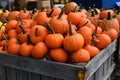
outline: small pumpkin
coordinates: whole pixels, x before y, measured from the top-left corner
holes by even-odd
[[[73,55],[73,61],[76,63],[86,63],[90,61],[90,55],[88,51],[82,48],[78,50],[74,52],[73,51],[72,57]]]
[[[34,44],[35,44],[41,41],[44,41],[46,37],[48,34],[48,30],[43,26],[39,25],[35,25],[35,26],[31,28],[30,33],[31,36],[30,37],[31,42]]]
[[[48,23],[47,24],[48,26],[52,32],[52,34],[48,34],[45,39],[45,41],[46,45],[50,48],[58,48],[62,47],[63,42],[64,38],[62,34],[56,33],[55,32],[51,25]]]
[[[40,59],[44,57],[47,53],[48,49],[45,43],[43,42],[39,42],[32,48],[31,52],[31,56],[34,58],[36,58]]]
[[[7,34],[9,38],[12,38],[13,37],[17,39],[18,37],[18,35],[15,29],[11,29],[13,30],[9,30]]]
[[[55,48],[57,49],[51,49],[49,55],[50,53],[50,57],[54,60],[60,62],[66,62],[68,58],[68,54],[67,53],[64,49],[60,48]]]
[[[65,11],[65,14],[67,14],[71,12],[75,7],[76,6],[78,6],[77,3],[73,2],[68,2],[70,3],[66,3],[64,7]]]
[[[9,14],[7,18],[8,21],[13,20],[17,20],[18,19],[17,16],[19,15],[19,11],[12,11],[10,12],[9,13]]]
[[[28,33],[27,38],[27,42],[21,44],[20,48],[20,52],[19,52],[21,56],[29,57],[31,55],[31,51],[33,47],[33,46],[30,41],[30,35]]]
[[[63,45],[64,49],[71,52],[72,51],[76,51],[83,47],[84,43],[84,39],[82,35],[78,33],[77,34],[73,34],[72,31],[71,27],[72,29],[71,24],[71,22],[69,22],[69,29],[70,27],[69,32],[70,30],[69,35],[65,36],[63,43]]]

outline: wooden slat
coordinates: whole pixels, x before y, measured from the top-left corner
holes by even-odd
[[[102,78],[100,79],[103,80],[107,80],[109,78],[113,71],[115,67],[115,64],[114,64],[109,68],[110,69],[106,72],[109,73]]]
[[[62,63],[55,62],[49,61],[38,60],[26,57],[18,56],[19,55],[4,54],[1,53],[0,56],[0,64],[6,66],[7,66],[21,70],[27,71],[30,72],[37,73],[43,75],[45,75],[58,78],[68,80],[77,80],[77,78],[76,71],[79,70],[84,70],[84,66],[73,65]]]
[[[116,49],[116,45],[114,44],[116,44],[116,40],[113,41],[113,42],[104,49],[97,55],[96,54],[96,58],[95,56],[86,66],[87,72],[87,79],[89,80],[90,76],[92,76],[101,65],[103,65],[104,62],[113,54]]]
[[[25,71],[20,70],[16,70],[16,76],[17,74],[16,78],[17,76],[17,80],[29,80],[28,77],[27,72]]]
[[[41,79],[39,74],[31,73],[31,80],[43,80]],[[29,77],[30,77],[30,76],[29,75]]]
[[[5,67],[4,66],[0,66],[0,80],[6,80],[6,76]]]
[[[16,70],[12,68],[8,67],[6,67],[6,71],[7,77],[6,75],[7,79],[8,80],[17,80],[16,75],[17,77],[16,72]]]

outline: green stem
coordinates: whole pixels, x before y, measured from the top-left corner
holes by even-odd
[[[23,25],[23,22],[20,16],[18,16],[19,21],[20,19],[21,25]]]
[[[2,50],[5,51],[6,49],[6,45],[4,43],[2,46]]]
[[[42,7],[41,10],[42,13],[43,11],[45,8],[46,7]]]
[[[23,34],[27,33],[26,32],[22,26],[23,25],[19,25],[20,28]]]
[[[72,36],[73,35],[72,30],[72,22],[71,21],[67,22],[69,23],[69,36]]]
[[[74,6],[76,7],[71,11],[75,13],[78,6]]]
[[[25,7],[24,9],[24,13],[26,13],[27,9]]]
[[[95,17],[95,15],[94,11],[90,12],[92,13],[91,17]]]
[[[108,27],[104,21],[103,20],[99,20],[98,22],[102,22],[106,30],[107,31],[108,31]]]
[[[48,17],[51,17],[53,12],[54,12],[54,9],[52,9],[52,10],[48,15]]]
[[[111,18],[112,20],[111,15],[109,11],[108,14],[107,20],[111,20]]]
[[[62,15],[64,11],[62,7],[60,15],[56,18],[58,19],[61,19]]]
[[[39,36],[38,29],[38,27],[36,27],[35,30],[35,36]]]
[[[28,46],[30,43],[31,45],[30,34],[27,34],[27,42]]]
[[[47,22],[46,23],[47,27],[51,30],[52,34],[55,34],[55,32],[52,26]]]

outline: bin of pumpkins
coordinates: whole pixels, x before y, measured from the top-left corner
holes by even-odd
[[[38,10],[34,9],[33,11],[29,11],[25,9],[18,11],[11,11],[5,10],[7,11],[1,11],[0,16],[0,21],[1,19],[0,26],[0,53],[17,55],[39,59],[46,59],[52,61],[60,62],[65,63],[85,63],[89,62],[92,58],[99,54],[101,50],[107,47],[113,41],[118,37],[119,28],[120,20],[120,13],[119,15],[120,10],[115,10],[109,9],[101,10],[97,8],[93,5],[92,7],[87,10],[82,7],[83,6],[78,6],[75,2],[71,2],[65,4],[64,8],[60,8],[55,6],[46,8],[45,7],[40,10]]]

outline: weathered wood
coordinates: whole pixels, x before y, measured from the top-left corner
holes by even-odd
[[[17,80],[28,80],[27,74],[28,75],[26,71],[18,70],[16,68],[16,76]]]
[[[96,58],[95,56],[91,61],[90,60],[86,66],[87,72],[87,79],[91,78],[89,77],[92,76],[97,69],[102,65],[103,65],[104,62],[113,54],[116,49],[116,45],[114,44],[116,44],[116,40],[113,41],[113,42],[104,49],[97,55],[96,54]]]
[[[0,56],[0,63],[1,65],[10,67],[15,68],[17,69],[26,71],[36,73],[43,75],[45,75],[58,78],[62,79],[64,78],[66,80],[77,80],[77,78],[76,71],[79,70],[84,70],[84,66],[73,65],[69,64],[61,63],[49,61],[38,60],[26,57],[18,56],[19,55],[4,54],[1,53]]]
[[[106,74],[103,78],[102,76],[101,80],[105,80],[109,79],[109,78],[113,71],[115,67],[115,64],[113,64],[109,69],[107,72],[109,74]]]
[[[7,80],[17,80],[16,75],[16,70],[14,68],[6,67],[6,73],[7,77],[6,75]]]
[[[0,65],[0,80],[6,80],[6,76],[5,67]]]

